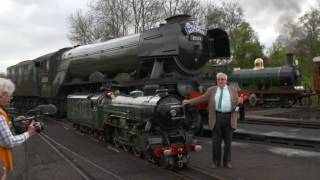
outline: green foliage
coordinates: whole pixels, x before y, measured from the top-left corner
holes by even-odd
[[[211,4],[208,8],[208,12],[206,16],[207,26],[215,28],[221,28],[225,30],[230,33],[231,32],[239,27],[244,20],[243,15],[243,10],[238,2],[226,1],[228,2],[223,2],[222,5]]]
[[[4,73],[0,73],[0,78],[6,78],[6,75]]]
[[[313,65],[312,59],[315,57],[320,55],[320,7],[317,8],[312,8],[299,18],[299,23],[302,28],[304,36],[298,40],[296,45],[295,46],[295,52],[296,56],[299,60],[299,66],[301,70],[301,72],[303,76],[303,83],[310,85],[308,86],[312,86],[313,82],[312,75],[312,63]]]
[[[256,34],[248,22],[245,21],[243,15],[243,10],[238,2],[228,1],[230,2],[223,2],[221,6],[213,4],[208,8],[207,21],[207,25],[212,28],[220,28],[224,29],[228,32],[230,39],[231,51],[233,56],[234,62],[242,68],[253,68],[253,63],[256,58],[260,58],[264,57],[263,52],[263,47],[260,43],[258,39]]]
[[[268,49],[268,58],[264,63],[265,66],[268,67],[282,66],[282,65],[286,64],[286,60],[287,58],[286,56],[287,52],[285,47],[278,41],[277,41],[273,43],[271,48]]]
[[[242,22],[240,26],[236,29],[235,29],[231,32],[230,33],[230,40],[233,57],[233,58],[238,65],[242,68],[252,68],[255,59],[263,57],[263,48],[264,48],[260,43],[255,33],[249,23],[245,22]]]
[[[302,84],[307,86],[312,87],[313,83],[312,72],[312,59],[315,57],[320,55],[320,7],[311,7],[308,11],[299,18],[299,22],[296,23],[292,22],[286,24],[282,24],[284,31],[279,36],[276,41],[268,51],[268,59],[265,64],[267,66],[280,66],[286,64],[286,56],[287,50],[294,53],[295,57],[299,64],[298,65],[302,75]]]

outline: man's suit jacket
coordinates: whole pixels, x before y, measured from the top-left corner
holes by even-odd
[[[190,104],[193,105],[195,105],[199,103],[203,103],[208,102],[208,122],[210,129],[213,129],[215,125],[216,119],[215,99],[216,91],[218,87],[219,86],[212,86],[207,89],[206,93],[201,96],[198,97],[190,100]],[[238,96],[236,88],[233,87],[229,85],[227,86],[230,94],[231,104],[231,110],[232,108],[231,117],[231,126],[234,130],[235,129],[237,128],[237,124],[238,112],[235,111],[235,109],[238,104]]]

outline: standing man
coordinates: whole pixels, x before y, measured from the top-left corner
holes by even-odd
[[[27,131],[22,134],[14,136],[10,130],[11,124],[10,120],[9,119],[3,106],[4,105],[9,103],[12,97],[12,95],[15,89],[15,85],[9,80],[8,79],[0,78],[0,161],[3,161],[5,166],[0,168],[4,168],[7,172],[9,172],[13,170],[13,166],[12,149],[13,147],[23,143],[25,141],[31,136],[35,134],[36,133],[35,128],[33,125],[34,123],[33,121],[29,126]]]
[[[223,165],[227,168],[232,169],[231,158],[231,147],[232,137],[233,131],[237,128],[238,108],[238,104],[243,104],[243,97],[238,98],[237,90],[234,87],[227,85],[227,75],[221,72],[216,75],[217,86],[209,87],[205,94],[197,98],[188,100],[184,100],[182,103],[184,106],[188,104],[193,105],[200,103],[208,102],[208,120],[209,126],[212,131],[212,163],[211,168],[216,168],[220,166],[221,160],[221,149],[222,139],[224,142],[224,146]]]

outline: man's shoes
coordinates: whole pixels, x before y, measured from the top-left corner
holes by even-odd
[[[216,163],[212,163],[211,165],[211,169],[215,169],[218,168],[219,165]]]
[[[225,163],[224,162],[224,167],[229,168],[227,169],[232,169],[233,167],[231,163],[229,162]]]
[[[218,166],[216,164],[212,163],[211,165],[211,169],[216,169]]]

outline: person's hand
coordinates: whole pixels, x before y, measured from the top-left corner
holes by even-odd
[[[23,121],[27,118],[24,116],[19,116],[15,118],[14,121]]]
[[[33,120],[28,127],[27,133],[28,132],[30,136],[32,136],[36,134],[36,127],[35,126],[36,122]]]
[[[244,100],[245,97],[242,95],[238,98],[238,104],[243,104]]]
[[[184,107],[190,103],[190,101],[188,100],[183,100],[182,103],[183,108]]]

